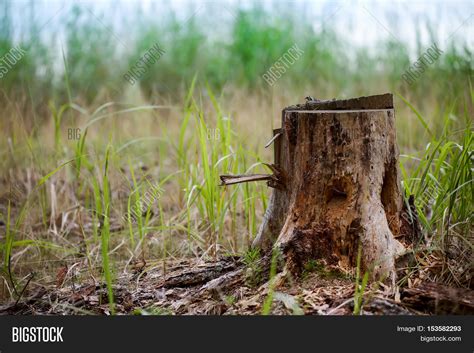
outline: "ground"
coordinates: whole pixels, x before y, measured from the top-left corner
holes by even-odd
[[[271,302],[267,312],[273,315],[353,315],[356,298],[353,279],[336,268],[329,269],[319,265],[309,267],[297,278],[284,270],[269,280],[263,273],[258,280],[240,258],[228,257],[217,261],[209,262],[190,260],[182,260],[151,265],[137,264],[133,272],[121,275],[113,286],[115,303],[114,308],[116,314],[135,315],[244,315],[263,314],[266,303]],[[394,291],[389,287],[379,283],[370,284],[363,294],[363,305],[360,314],[371,315],[420,315],[446,313],[474,314],[474,290],[449,288],[421,281],[418,286]],[[43,286],[30,290],[30,294],[16,302],[8,303],[0,308],[1,314],[39,314],[44,315],[61,314],[90,314],[111,315],[106,286],[98,283],[92,278],[86,283],[76,283],[72,280],[70,285],[63,285],[64,278],[58,273],[58,282],[47,287]]]

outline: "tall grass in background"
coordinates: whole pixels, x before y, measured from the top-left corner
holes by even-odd
[[[66,29],[65,42],[61,43],[62,49],[66,51],[66,59],[69,72],[65,70],[63,75],[68,75],[68,81],[74,97],[80,97],[87,103],[103,100],[110,96],[117,96],[123,83],[121,72],[126,72],[125,62],[119,59],[121,42],[112,37],[110,31],[106,29],[111,27],[111,17],[93,13],[91,9],[74,4],[70,11],[63,16],[64,25]],[[64,93],[60,87],[58,91],[62,93],[58,99],[64,99]]]
[[[243,141],[236,140],[232,125],[236,121],[230,116],[226,116],[222,111],[219,104],[209,86],[207,92],[211,105],[212,112],[204,112],[201,105],[193,100],[189,112],[194,118],[194,127],[189,127],[196,130],[196,152],[200,159],[197,164],[184,165],[184,175],[188,175],[193,184],[188,185],[185,197],[187,208],[195,202],[201,219],[206,220],[203,231],[207,234],[206,241],[207,246],[220,244],[225,237],[226,223],[229,213],[235,216],[237,209],[245,211],[245,219],[255,219],[255,199],[259,194],[258,190],[261,186],[253,184],[233,187],[229,189],[219,186],[220,182],[219,175],[231,172],[238,174],[248,173],[260,165],[257,157],[251,167],[247,168],[247,161],[252,154],[248,149],[243,147]],[[234,236],[227,245],[230,245],[229,251],[236,251],[241,249],[241,245]],[[243,199],[238,200],[238,193],[240,187],[245,188]],[[188,128],[188,116],[184,117],[182,124]],[[186,129],[182,125],[180,135]],[[181,150],[179,156],[187,154]],[[248,240],[244,246],[250,245]],[[248,229],[249,234],[254,229]],[[215,248],[211,253],[217,253]],[[265,203],[265,196],[261,200]]]
[[[100,221],[101,233],[100,231],[101,244],[102,264],[105,281],[107,286],[108,300],[109,305],[112,315],[115,311],[114,304],[114,298],[112,286],[112,269],[110,265],[109,258],[110,225],[110,209],[111,205],[110,196],[110,186],[108,176],[108,172],[110,152],[110,146],[107,147],[104,164],[104,171],[102,185],[101,199],[96,199],[96,211],[100,216]],[[105,212],[102,215],[101,211]]]
[[[328,23],[316,30],[308,16],[293,16],[290,11],[276,13],[255,5],[246,9],[228,8],[232,15],[226,23],[220,23],[221,33],[215,33],[215,24],[204,20],[204,11],[194,13],[191,7],[187,22],[182,20],[162,3],[156,9],[156,13],[146,14],[138,6],[135,11],[120,14],[117,7],[111,5],[109,12],[81,4],[67,5],[47,28],[41,28],[42,21],[33,13],[37,5],[31,2],[21,9],[29,16],[29,25],[19,28],[12,23],[12,5],[7,1],[1,1],[0,6],[4,12],[0,34],[0,52],[5,53],[18,42],[28,53],[1,82],[4,93],[0,99],[23,97],[28,104],[37,108],[53,99],[58,102],[65,102],[69,87],[75,102],[86,104],[101,102],[109,97],[120,99],[131,88],[122,75],[156,42],[165,50],[165,54],[140,79],[139,86],[144,95],[153,101],[163,98],[178,102],[196,73],[205,78],[215,91],[228,87],[238,87],[258,92],[270,90],[261,77],[279,57],[296,43],[305,53],[285,74],[278,85],[304,97],[309,92],[322,97],[359,95],[389,90],[397,91],[417,102],[421,110],[434,101],[444,104],[453,102],[458,113],[463,110],[459,98],[468,99],[467,80],[473,74],[472,49],[467,42],[458,41],[446,43],[443,55],[410,87],[400,77],[409,66],[426,49],[419,38],[416,53],[410,54],[407,45],[389,38],[373,48],[351,46],[345,38],[340,38]],[[428,23],[429,43],[445,44],[432,29],[432,24]],[[65,52],[65,64],[58,54]],[[69,85],[63,85],[67,78]]]
[[[425,149],[422,153],[402,155],[403,186],[407,195],[414,195],[416,208],[424,231],[425,241],[432,252],[440,251],[443,255],[443,271],[441,276],[448,282],[455,281],[458,285],[463,281],[470,281],[470,269],[473,253],[474,235],[473,231],[474,223],[474,171],[473,167],[474,157],[474,132],[472,122],[472,118],[466,110],[463,116],[457,116],[451,112],[445,113],[442,132],[435,134],[418,111],[402,97],[416,115],[430,137]],[[464,121],[464,129],[454,129],[452,126],[457,119]],[[410,168],[404,168],[405,164],[414,166]],[[455,260],[455,264],[449,260]]]
[[[403,159],[414,160],[416,167],[411,171],[402,168],[404,176],[404,186],[408,194],[412,194],[422,201],[417,204],[423,225],[429,233],[434,234],[446,240],[450,230],[453,226],[457,226],[463,236],[467,236],[472,215],[472,209],[474,192],[472,163],[473,157],[474,136],[471,118],[467,113],[463,117],[465,128],[460,130],[452,129],[453,120],[461,118],[449,113],[445,113],[443,132],[437,136],[433,133],[419,112],[411,106],[432,139],[429,141],[423,154],[419,157],[412,155],[402,155]],[[429,217],[425,217],[425,213],[429,213]]]

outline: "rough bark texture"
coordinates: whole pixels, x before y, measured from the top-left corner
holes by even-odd
[[[338,264],[345,268],[352,268],[356,266],[359,243],[362,248],[362,267],[371,272],[373,278],[395,278],[395,257],[403,250],[403,246],[394,238],[400,234],[402,202],[399,177],[398,156],[392,94],[341,101],[310,102],[286,108],[282,113],[282,128],[273,132],[281,135],[274,140],[275,164],[280,170],[280,187],[274,190],[254,245],[266,250],[275,245],[282,249],[290,269],[298,271],[309,259],[323,259],[329,264]]]

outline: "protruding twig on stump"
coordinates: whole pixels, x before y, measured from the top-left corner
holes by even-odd
[[[244,183],[254,181],[267,181],[267,185],[274,188],[282,188],[284,183],[282,174],[280,170],[277,166],[270,164],[263,163],[272,170],[273,174],[251,174],[229,175],[220,175],[221,182],[220,186],[233,185],[233,184]]]

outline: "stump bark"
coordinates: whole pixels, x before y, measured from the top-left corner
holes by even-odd
[[[265,216],[253,245],[267,251],[275,246],[280,248],[291,271],[298,271],[311,259],[323,259],[329,264],[336,264],[344,268],[356,267],[359,246],[361,246],[361,262],[363,269],[369,271],[373,279],[395,278],[395,257],[405,249],[396,239],[400,232],[401,223],[402,199],[398,161],[399,154],[396,140],[395,121],[392,94],[386,94],[347,100],[313,101],[285,108],[282,113],[282,128],[274,131],[274,169],[278,171],[278,178],[273,177],[269,185],[274,188]]]

